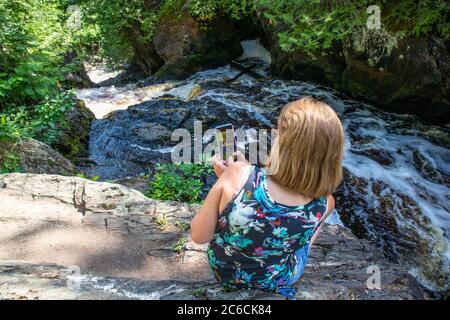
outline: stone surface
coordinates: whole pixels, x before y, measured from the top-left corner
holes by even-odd
[[[142,40],[142,36],[138,26],[134,24],[128,31],[128,37],[133,48],[134,54],[134,61],[141,69],[147,76],[154,73],[163,65],[164,61],[160,56],[152,43],[144,42]]]
[[[84,101],[77,99],[74,107],[67,111],[66,120],[67,118],[67,128],[62,128],[60,136],[54,147],[65,156],[75,163],[79,162],[80,158],[84,158],[88,156],[88,148],[89,134],[92,121],[95,117],[91,110],[86,107]]]
[[[122,185],[128,188],[130,188],[139,191],[143,193],[147,191],[149,189],[149,185],[150,181],[149,177],[144,175],[144,176],[139,175],[137,176],[130,176],[119,179],[116,179],[111,182]]]
[[[73,87],[80,88],[86,88],[95,87],[95,83],[93,83],[87,74],[87,72],[83,64],[80,64],[78,71],[74,72],[75,71],[67,71],[65,74],[65,81]],[[74,51],[70,51],[65,54],[64,61],[64,65],[75,64],[79,64],[74,62],[79,58],[78,54]]]
[[[24,172],[46,174],[74,175],[78,171],[72,162],[47,145],[39,141],[32,139],[25,139],[17,143],[3,142],[0,143],[0,164],[3,160],[2,158],[9,152],[13,152],[20,160],[20,167]]]
[[[278,299],[282,297],[256,291],[224,292],[215,282],[207,264],[204,245],[197,245],[190,240],[187,226],[198,207],[179,203],[155,201],[147,198],[137,191],[116,184],[96,182],[79,178],[50,175],[20,174],[6,174],[0,176],[0,228],[0,298],[13,299],[241,299]],[[399,265],[387,262],[379,251],[366,240],[357,239],[348,229],[338,226],[325,225],[311,252],[311,256],[302,279],[297,283],[299,299],[411,299],[424,297],[415,280],[404,271]],[[368,269],[373,264],[381,269],[381,289],[368,289],[366,283],[369,276]]]

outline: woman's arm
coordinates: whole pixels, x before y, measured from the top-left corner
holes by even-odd
[[[209,192],[200,210],[194,217],[191,223],[191,230],[192,240],[197,243],[201,244],[206,243],[212,240],[218,219],[220,201],[222,196],[223,190],[223,183],[219,177],[219,180],[214,184],[212,188]]]
[[[213,159],[213,165],[216,173],[219,177],[208,194],[199,212],[196,214],[191,223],[191,233],[193,241],[200,244],[210,242],[213,238],[218,219],[219,213],[232,198],[234,194],[238,189],[243,177],[244,171],[249,165],[243,162],[238,162],[230,163],[227,167],[222,167],[220,162],[216,159]]]
[[[327,198],[327,209],[325,215],[322,219],[323,222],[321,224],[311,239],[310,244],[311,247],[313,243],[317,237],[323,225],[323,224],[329,215],[333,210],[335,206],[335,201],[333,196],[331,195],[330,194]]]

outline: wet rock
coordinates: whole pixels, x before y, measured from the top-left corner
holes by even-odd
[[[161,80],[182,79],[186,78],[193,73],[206,69],[210,68],[214,68],[225,64],[232,59],[228,53],[224,52],[212,52],[204,55],[194,54],[175,60],[166,62],[154,75],[152,78],[156,80]]]
[[[17,143],[5,142],[0,142],[0,164],[4,161],[6,156],[10,153],[15,154],[19,160],[18,164],[21,170],[29,173],[50,174],[73,175],[78,171],[73,163],[46,144],[33,139],[25,139]]]
[[[378,244],[389,259],[400,263],[405,266],[426,285],[435,290],[442,291],[448,290],[450,279],[448,271],[448,261],[446,260],[447,242],[444,232],[436,227],[422,214],[417,202],[405,195],[394,191],[385,183],[381,181],[369,181],[357,177],[345,170],[344,179],[336,194],[336,201],[339,205],[340,216],[345,225],[349,226],[356,235],[370,239]]]
[[[66,72],[65,77],[66,82],[71,86],[77,88],[91,88],[97,86],[91,80],[88,75],[84,65],[78,62],[78,71],[70,71]],[[78,54],[74,51],[66,53],[64,60],[64,64],[67,65],[75,63],[75,60],[79,59]]]
[[[117,87],[122,87],[132,83],[136,83],[137,82],[145,79],[148,75],[143,72],[140,66],[136,63],[133,63],[126,65],[121,68],[116,76],[110,78],[99,82],[96,84],[100,87],[108,87],[112,86]]]
[[[183,123],[190,113],[189,109],[184,107],[184,102],[176,99],[162,99],[162,101],[150,101],[130,107],[126,110],[122,110],[112,113],[106,119],[94,120],[90,135],[90,159],[96,163],[95,173],[103,179],[110,178],[118,178],[137,175],[156,163],[170,160],[170,146],[174,144],[171,140],[171,135],[174,130],[183,126]],[[89,171],[89,167],[84,168]]]
[[[95,162],[96,166],[83,168],[94,175],[98,175],[103,179],[114,179],[136,175],[154,166],[155,162],[169,162],[173,148],[181,141],[180,136],[173,142],[171,136],[175,129],[187,129],[193,140],[194,136],[194,124],[201,121],[203,133],[217,125],[228,122],[233,123],[240,123],[247,128],[261,125],[260,119],[264,119],[264,116],[257,116],[251,108],[233,109],[206,96],[199,98],[200,92],[190,98],[193,92],[203,90],[203,86],[193,86],[193,89],[186,91],[186,100],[167,94],[156,99],[147,101],[109,114],[106,118],[94,120],[90,134],[90,159]],[[241,89],[233,84],[229,84],[231,95]],[[205,89],[211,90],[214,85],[209,82],[205,84]],[[226,86],[223,82],[217,81],[216,86]]]
[[[168,128],[158,123],[145,123],[135,129],[135,133],[138,137],[143,139],[147,141],[156,141],[162,139],[166,139],[171,136],[171,131],[167,129]]]
[[[226,292],[216,284],[208,266],[205,252],[206,246],[193,243],[186,228],[198,207],[174,202],[164,202],[148,199],[138,192],[115,184],[95,182],[79,178],[47,175],[19,174],[0,175],[0,184],[6,184],[5,188],[0,189],[0,222],[3,230],[0,236],[0,297],[10,299],[278,299],[283,297],[261,292],[257,290]],[[348,229],[338,226],[325,225],[313,248],[303,276],[297,284],[299,299],[411,299],[424,298],[423,292],[412,277],[399,265],[386,261],[378,250],[366,240],[357,239]],[[381,269],[381,289],[371,289],[367,288],[368,269],[373,264]]]
[[[373,159],[382,165],[388,166],[395,162],[393,158],[386,152],[382,150],[372,149],[367,149],[365,150],[353,150],[354,153],[364,155],[372,159]]]
[[[88,155],[88,148],[89,136],[92,120],[96,118],[93,113],[88,109],[82,100],[77,99],[74,107],[67,111],[67,128],[61,129],[61,135],[55,145],[55,148],[65,156],[70,159],[75,163],[78,164],[80,158],[86,158]]]

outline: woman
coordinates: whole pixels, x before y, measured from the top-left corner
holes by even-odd
[[[208,195],[202,207],[191,223],[191,231],[193,240],[198,243],[209,243],[208,254],[210,265],[218,281],[225,287],[233,289],[244,289],[255,288],[267,291],[280,293],[290,298],[295,296],[293,285],[303,273],[311,245],[319,232],[322,223],[334,208],[334,200],[331,195],[337,188],[342,178],[342,163],[344,140],[344,134],[341,122],[335,112],[326,104],[311,97],[306,97],[284,106],[278,119],[278,134],[265,168],[250,165],[243,161],[225,163],[217,158],[213,158],[213,166],[218,178]]]

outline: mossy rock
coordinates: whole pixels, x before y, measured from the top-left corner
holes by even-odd
[[[15,172],[35,173],[38,174],[54,174],[70,176],[75,174],[78,170],[71,161],[66,158],[46,144],[33,139],[25,139],[12,142],[14,141],[0,141],[0,167],[2,171]]]
[[[66,129],[62,129],[60,138],[55,145],[56,149],[75,163],[78,163],[80,157],[87,157],[88,153],[88,149],[89,133],[92,121],[95,117],[93,113],[88,109],[82,100],[76,100],[74,108],[73,108],[67,112],[67,119],[68,125]]]

